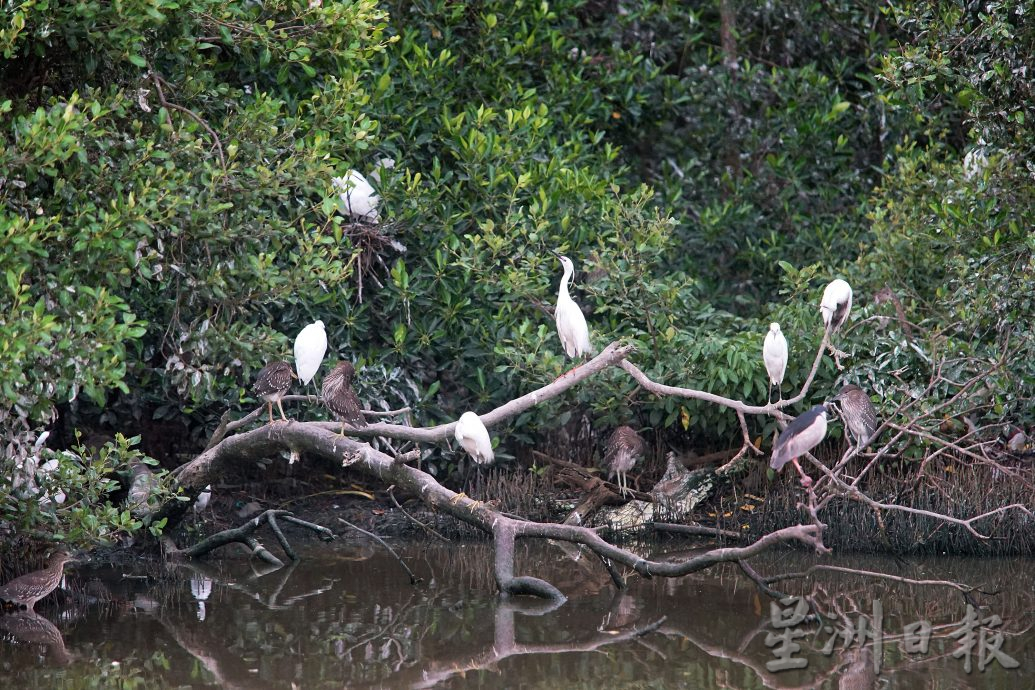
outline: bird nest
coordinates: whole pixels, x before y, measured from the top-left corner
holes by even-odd
[[[363,290],[365,281],[370,281],[380,289],[385,287],[377,275],[389,275],[390,267],[385,258],[391,251],[403,255],[407,250],[406,246],[397,240],[395,235],[400,226],[399,222],[383,222],[375,223],[358,219],[342,225],[343,233],[349,238],[352,245],[357,251],[354,265],[359,303],[363,302]]]

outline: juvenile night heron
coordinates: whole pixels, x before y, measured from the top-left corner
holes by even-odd
[[[75,560],[66,550],[60,549],[51,555],[47,565],[44,569],[28,573],[12,580],[0,588],[0,602],[4,603],[4,608],[23,608],[31,610],[38,601],[53,592],[62,579],[65,563]]]
[[[484,464],[493,463],[494,455],[490,436],[485,426],[477,414],[468,410],[462,414],[455,427],[454,436],[457,441],[478,464]]]
[[[824,439],[827,428],[827,408],[824,403],[813,407],[790,423],[779,436],[774,446],[770,466],[778,473],[788,461],[792,462],[801,478],[801,484],[806,487],[810,486],[812,482],[811,478],[802,470],[798,461],[798,457],[813,449]]]
[[[762,354],[769,381],[769,387],[768,399],[771,403],[771,387],[776,386],[778,390],[778,397],[782,401],[782,383],[786,369],[788,357],[788,347],[787,342],[780,328],[779,323],[773,322],[764,340]]]
[[[587,322],[580,308],[569,295],[568,286],[574,271],[573,263],[570,258],[557,254],[563,268],[563,275],[559,287],[555,314],[555,318],[558,334],[567,357],[576,358],[592,353],[592,349]]]
[[[258,373],[253,389],[254,394],[267,402],[269,412],[270,424],[274,423],[272,408],[273,402],[277,404],[283,421],[288,421],[282,407],[281,399],[291,386],[291,381],[294,375],[289,364],[284,361],[273,361],[266,366]]]
[[[346,422],[354,426],[365,426],[367,423],[361,412],[361,405],[358,397],[351,387],[352,382],[355,376],[355,369],[351,362],[341,361],[324,379],[321,391],[324,404],[330,412],[342,422],[340,435],[344,435],[344,427]]]
[[[322,362],[327,348],[327,338],[324,323],[320,319],[303,328],[296,337],[294,344],[294,355],[297,375],[303,385],[308,385],[316,374]]]
[[[616,428],[609,438],[605,452],[604,461],[609,471],[609,479],[617,475],[619,488],[622,496],[626,496],[629,490],[628,485],[627,474],[643,456],[645,451],[645,444],[642,438],[632,427],[625,425]]]
[[[853,384],[847,384],[841,388],[838,394],[829,401],[842,418],[852,439],[852,445],[860,450],[865,447],[867,441],[873,436],[879,424],[875,408],[866,392],[858,386]]]

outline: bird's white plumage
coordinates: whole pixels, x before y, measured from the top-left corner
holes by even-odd
[[[494,458],[491,439],[485,426],[476,413],[468,411],[461,415],[455,428],[454,437],[474,460],[480,464],[491,463]]]
[[[563,274],[559,289],[555,313],[555,319],[558,333],[563,348],[568,356],[573,358],[592,353],[592,349],[587,322],[580,308],[571,298],[568,291],[568,285],[574,271],[573,262],[567,257],[559,256],[563,269]]]
[[[820,444],[825,437],[827,429],[827,415],[826,408],[822,406],[817,406],[790,424],[779,437],[773,451],[771,459],[771,467],[778,471],[789,461],[797,458]]]
[[[315,376],[323,360],[327,347],[327,338],[324,323],[320,319],[308,325],[300,331],[294,342],[295,371],[303,385],[307,385]]]
[[[852,304],[852,289],[847,282],[841,279],[835,279],[826,286],[821,302],[820,309],[825,326],[832,331],[838,330],[847,320]]]
[[[763,347],[763,360],[771,384],[779,387],[784,379],[788,358],[788,347],[786,339],[782,332],[778,323],[773,322],[764,340]]]
[[[332,184],[339,193],[347,214],[354,218],[370,221],[375,223],[379,221],[379,214],[378,209],[380,200],[374,189],[363,175],[355,170],[349,170],[344,177],[338,177],[332,178]]]
[[[196,513],[200,513],[206,509],[211,499],[211,485],[207,485],[203,491],[199,493],[195,502],[193,508]]]

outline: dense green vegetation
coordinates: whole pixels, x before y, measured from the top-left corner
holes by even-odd
[[[1011,1],[974,6],[930,1],[872,7],[852,2],[772,3],[726,11],[736,3],[452,2],[149,0],[65,3],[5,0],[0,28],[0,274],[0,424],[11,458],[28,455],[37,432],[57,422],[67,445],[76,426],[145,435],[159,422],[197,440],[206,437],[225,408],[250,409],[250,380],[269,359],[289,357],[293,334],[317,317],[327,323],[331,359],[358,359],[360,397],[375,407],[413,406],[423,424],[490,407],[553,378],[567,367],[549,316],[561,270],[548,248],[565,251],[578,267],[575,290],[599,346],[619,337],[637,342],[636,362],[655,379],[759,402],[767,391],[759,352],[768,321],[779,320],[792,346],[787,389],[800,385],[820,338],[818,298],[827,279],[843,275],[855,286],[857,309],[843,345],[854,354],[842,379],[863,382],[891,408],[923,388],[942,359],[947,379],[963,380],[1010,352],[979,393],[948,412],[1031,426],[1035,377],[1032,149],[1035,114],[1027,63],[1035,41],[1031,2]],[[633,420],[678,444],[732,446],[737,420],[720,408],[633,395],[630,379],[614,371],[506,428],[500,455],[586,409],[602,425]],[[353,168],[369,174],[383,157],[396,162],[380,176],[381,224],[350,223],[330,180]],[[841,381],[829,358],[821,369],[812,400],[822,400]]]

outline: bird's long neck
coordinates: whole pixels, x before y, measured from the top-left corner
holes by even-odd
[[[573,267],[565,266],[561,282],[559,287],[558,294],[559,298],[570,298],[568,287],[570,281],[573,274]]]

